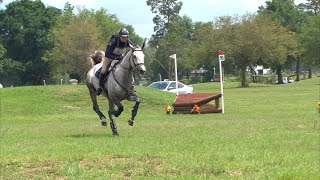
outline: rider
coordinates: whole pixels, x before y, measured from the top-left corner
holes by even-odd
[[[112,36],[108,45],[107,46],[106,50],[105,57],[102,63],[102,67],[101,72],[99,78],[99,86],[96,91],[96,95],[100,95],[102,91],[102,87],[104,86],[104,80],[110,67],[112,61],[115,60],[122,60],[123,56],[123,54],[127,51],[129,47],[134,45],[133,44],[132,42],[129,38],[128,40],[129,32],[126,28],[121,28],[118,33],[118,34]]]

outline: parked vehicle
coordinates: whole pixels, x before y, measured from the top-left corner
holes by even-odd
[[[283,77],[283,82],[284,84],[293,83],[294,81],[292,77]],[[278,85],[278,80],[276,82]]]
[[[189,85],[186,85],[180,82],[178,82],[178,90],[176,88],[176,81],[157,81],[159,82],[154,82],[147,87],[159,89],[163,91],[169,91],[167,92],[177,93],[177,90],[178,92],[178,94],[192,94],[193,92],[193,87]]]

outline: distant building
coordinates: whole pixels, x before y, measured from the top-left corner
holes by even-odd
[[[256,75],[264,75],[271,74],[272,70],[268,68],[266,69],[262,66],[264,65],[256,65],[258,66],[254,66],[253,69]],[[246,70],[251,71],[249,69]]]
[[[201,68],[191,71],[191,75],[190,76],[191,78],[195,78],[200,77],[205,75],[208,71],[202,68]]]

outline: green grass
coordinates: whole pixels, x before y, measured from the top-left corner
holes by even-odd
[[[250,88],[238,88],[239,82],[225,82],[224,86],[225,106],[225,114],[175,115],[165,115],[164,106],[173,102],[176,95],[143,87],[136,87],[142,102],[133,127],[127,124],[133,106],[133,102],[124,102],[125,112],[116,119],[118,125],[120,136],[113,137],[110,127],[102,127],[98,117],[92,109],[91,101],[85,86],[41,86],[10,88],[0,89],[1,101],[0,142],[0,179],[136,179],[319,179],[320,154],[319,129],[319,113],[316,108],[319,97],[320,78],[281,85],[251,84]],[[220,92],[219,83],[203,83],[193,85],[196,93],[215,92]],[[99,102],[103,111],[107,114],[107,101],[99,96]]]

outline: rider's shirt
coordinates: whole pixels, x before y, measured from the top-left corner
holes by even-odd
[[[126,53],[126,52],[129,48],[129,45],[133,46],[132,45],[132,41],[129,39],[125,42],[120,41],[120,39],[119,37],[115,37],[111,39],[106,49],[106,52],[105,57],[106,57],[113,60],[114,59],[119,56]]]

